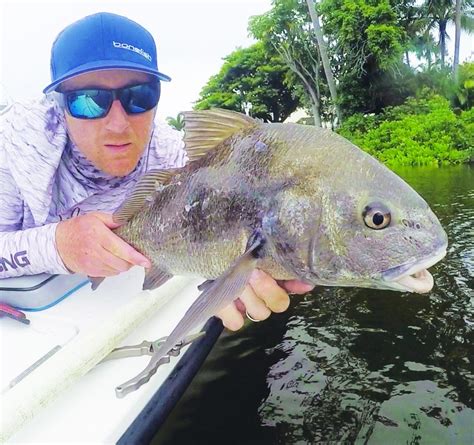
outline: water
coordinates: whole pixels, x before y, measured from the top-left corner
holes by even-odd
[[[399,174],[424,196],[440,219],[448,234],[450,245],[446,259],[432,269],[436,284],[429,296],[385,291],[357,289],[316,288],[310,296],[294,297],[290,309],[284,314],[275,314],[267,322],[256,324],[250,323],[238,333],[223,335],[183,398],[153,441],[154,445],[207,444],[304,444],[325,443],[392,444],[474,444],[474,168],[466,166],[439,169],[415,168],[399,170]]]

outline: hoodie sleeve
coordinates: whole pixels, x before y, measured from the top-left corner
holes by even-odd
[[[158,120],[155,124],[154,134],[152,138],[148,169],[158,168],[162,168],[166,169],[171,168],[179,168],[184,166],[187,161],[187,155],[184,146],[183,137],[183,133],[176,130],[166,123]]]
[[[39,227],[22,230],[18,230],[11,232],[0,232],[0,279],[25,275],[33,275],[41,273],[60,274],[66,274],[70,273],[65,267],[55,247],[55,235],[57,223],[53,223]]]
[[[24,229],[24,220],[25,214],[28,210],[4,159],[5,153],[0,152],[0,272],[0,279],[24,275],[30,275],[42,273],[54,273],[59,274],[70,273],[65,267],[56,249],[55,234],[57,223],[49,224],[43,226]]]

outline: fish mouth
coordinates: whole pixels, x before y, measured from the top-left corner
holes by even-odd
[[[430,257],[404,264],[387,270],[382,273],[383,282],[391,288],[396,290],[413,292],[422,294],[428,292],[433,288],[434,282],[433,276],[431,274],[427,269],[440,261],[446,255],[447,249],[447,245],[445,245]]]

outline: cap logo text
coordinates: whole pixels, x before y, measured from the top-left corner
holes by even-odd
[[[113,46],[117,48],[120,48],[129,50],[141,55],[151,62],[153,60],[152,59],[151,55],[142,49],[134,46],[130,44],[113,41]]]

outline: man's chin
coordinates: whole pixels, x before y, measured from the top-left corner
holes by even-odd
[[[130,174],[135,168],[138,162],[137,160],[137,162],[132,164],[130,162],[126,165],[115,165],[112,163],[109,164],[103,168],[101,168],[102,171],[107,174],[112,176],[119,177],[124,177]]]

